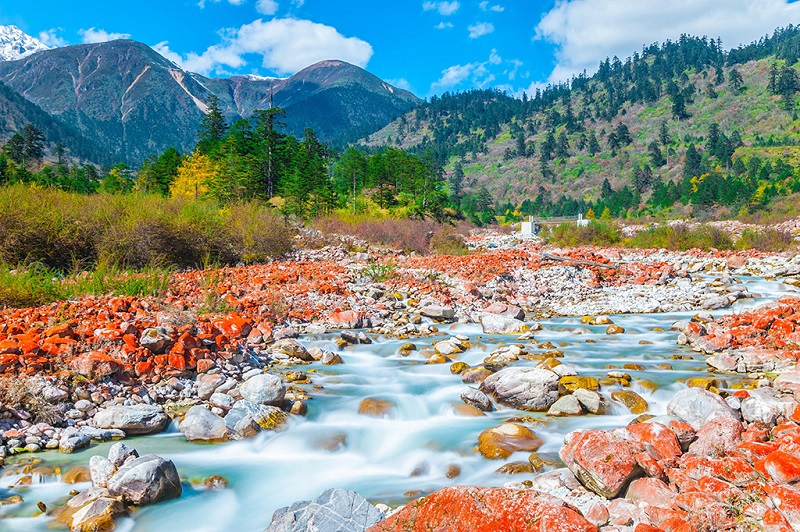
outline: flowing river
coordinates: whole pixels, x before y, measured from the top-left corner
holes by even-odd
[[[127,439],[126,443],[141,454],[154,453],[173,460],[185,482],[183,495],[178,499],[140,509],[119,524],[118,531],[190,530],[195,531],[259,531],[268,525],[274,511],[295,501],[314,498],[329,487],[351,488],[371,500],[395,506],[447,485],[473,485],[496,486],[531,478],[532,474],[504,475],[495,471],[506,462],[527,460],[528,452],[518,452],[507,460],[485,460],[475,449],[479,433],[512,417],[530,415],[544,424],[533,429],[546,442],[538,452],[544,458],[555,458],[567,432],[583,428],[613,428],[623,426],[635,417],[618,404],[611,415],[556,418],[504,408],[479,417],[461,416],[453,405],[460,405],[461,377],[450,373],[449,364],[427,365],[417,350],[406,358],[397,353],[404,341],[376,337],[373,344],[352,346],[341,352],[346,364],[326,367],[318,363],[297,368],[309,374],[314,385],[301,385],[312,397],[306,418],[293,418],[284,432],[264,433],[251,440],[214,445],[191,444],[173,427],[159,435]],[[549,342],[563,352],[562,363],[572,365],[580,375],[604,378],[611,367],[633,362],[646,368],[641,371],[624,370],[635,378],[631,388],[647,400],[650,414],[663,414],[672,395],[683,387],[685,378],[705,374],[703,356],[676,345],[676,332],[669,331],[672,322],[693,316],[695,312],[610,316],[627,333],[610,336],[605,334],[606,326],[585,326],[576,318],[556,318],[539,322],[545,328],[534,335],[538,343]],[[55,476],[33,474],[31,484],[2,495],[2,489],[19,481],[22,474],[0,477],[0,498],[17,493],[26,502],[0,507],[0,530],[20,531],[49,530],[53,520],[36,509],[39,500],[51,508],[63,502],[71,490],[89,488],[91,483],[66,485]],[[476,366],[499,345],[517,343],[516,336],[484,336],[479,325],[442,325],[438,337],[414,340],[418,348],[456,334],[467,335],[474,347],[453,358]],[[789,286],[756,278],[742,278],[750,292],[761,297],[738,302],[733,308],[715,312],[715,317],[772,300],[794,290]],[[86,465],[93,454],[105,455],[111,443],[92,446],[71,455],[49,452],[32,455],[48,466],[65,469],[73,465]],[[376,418],[357,414],[359,405],[366,396],[390,400],[396,405],[387,418]],[[306,347],[317,346],[335,351],[334,334],[300,337]],[[227,489],[205,490],[201,479],[218,474],[229,480]],[[8,458],[7,465],[31,459],[31,455]],[[644,380],[658,384],[654,392],[635,381]],[[531,343],[522,342],[531,353],[544,351]],[[453,465],[461,469],[458,477],[448,478]],[[537,361],[518,360],[516,366],[536,365]],[[689,360],[672,360],[674,355],[690,356]],[[670,364],[672,369],[659,368],[658,364]]]

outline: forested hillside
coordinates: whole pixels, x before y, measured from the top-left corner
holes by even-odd
[[[518,98],[491,89],[437,96],[361,142],[369,146],[391,145],[431,153],[447,169],[451,192],[472,202],[478,193],[493,197],[500,213],[555,215],[585,213],[590,207],[600,215],[608,206],[610,215],[657,213],[673,207],[697,213],[721,206],[734,213],[768,204],[773,197],[800,191],[797,100],[798,83],[797,60],[800,55],[800,28],[788,26],[757,42],[725,52],[720,40],[685,36],[676,41],[649,45],[625,60],[605,59],[594,76],[583,75]]]

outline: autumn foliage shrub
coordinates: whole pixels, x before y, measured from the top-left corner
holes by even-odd
[[[318,218],[314,223],[314,228],[325,234],[351,235],[376,245],[400,249],[406,252],[414,252],[422,254],[428,251],[431,238],[435,232],[439,229],[440,225],[432,220],[424,220],[385,218],[370,218],[351,220],[345,220],[338,216]]]

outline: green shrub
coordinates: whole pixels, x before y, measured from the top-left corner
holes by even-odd
[[[629,247],[652,249],[650,248],[663,248],[675,251],[683,251],[694,248],[706,250],[712,249],[728,250],[733,249],[733,241],[729,234],[712,226],[703,224],[693,228],[683,224],[669,226],[664,225],[646,230],[638,233],[623,243]]]
[[[755,231],[747,229],[742,234],[736,242],[736,248],[744,250],[751,249],[755,249],[766,252],[781,252],[786,251],[794,247],[794,239],[792,234],[774,229],[767,229],[760,231]]]
[[[430,243],[430,249],[440,255],[444,255],[461,256],[469,254],[469,250],[465,244],[463,236],[457,233],[455,228],[448,226],[444,226],[437,231],[432,235]]]
[[[584,227],[578,226],[572,222],[565,222],[552,228],[547,235],[548,241],[560,247],[572,247],[584,245],[589,245],[606,246],[618,244],[620,240],[619,227],[612,221],[592,220]]]

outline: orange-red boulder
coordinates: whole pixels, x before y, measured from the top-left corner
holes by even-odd
[[[368,532],[426,531],[457,532],[595,532],[598,528],[561,500],[532,490],[522,490],[455,486],[442,489],[428,496],[408,504],[400,511],[370,528]]]

